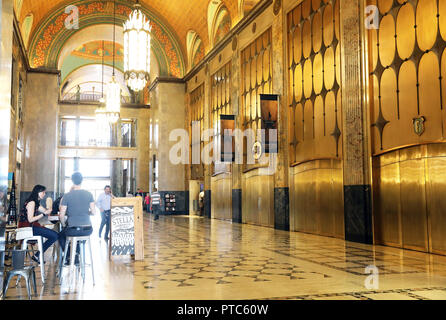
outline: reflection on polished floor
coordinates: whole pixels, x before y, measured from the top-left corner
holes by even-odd
[[[287,232],[249,225],[234,224],[225,221],[179,216],[163,216],[155,222],[145,214],[145,261],[135,262],[128,258],[118,258],[109,262],[105,240],[99,240],[96,231],[93,235],[94,264],[96,285],[92,285],[91,273],[86,269],[87,280],[83,285],[80,277],[66,280],[59,287],[55,272],[55,264],[46,262],[47,281],[44,286],[38,281],[38,299],[158,299],[203,299],[207,300],[260,299],[351,299],[355,300],[386,299],[446,299],[446,257],[386,247],[357,244],[336,239],[300,233]],[[379,289],[367,289],[365,285],[366,277],[365,268],[372,265],[379,269]],[[7,294],[6,299],[27,299],[24,281],[16,288],[14,283]]]

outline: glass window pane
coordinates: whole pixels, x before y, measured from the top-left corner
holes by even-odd
[[[76,121],[74,120],[63,120],[62,123],[61,141],[61,145],[68,146],[75,146],[76,136]]]
[[[110,160],[106,160],[80,159],[79,164],[79,170],[82,174],[84,178],[93,177],[110,177],[111,167],[111,161]]]
[[[71,176],[74,172],[74,159],[66,159],[64,160],[65,166],[65,177],[70,177],[71,179]]]

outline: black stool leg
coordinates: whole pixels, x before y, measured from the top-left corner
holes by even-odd
[[[31,273],[34,287],[34,291],[36,298],[37,296],[37,289],[36,278],[35,271],[36,270],[32,269],[32,273]]]

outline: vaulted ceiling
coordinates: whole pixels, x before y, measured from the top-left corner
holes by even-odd
[[[209,39],[208,24],[208,8],[211,1],[217,3],[221,1],[226,7],[229,13],[233,26],[239,21],[241,17],[249,11],[260,0],[154,0],[140,0],[141,4],[149,11],[161,21],[161,24],[167,27],[174,35],[181,48],[184,60],[187,60],[187,35],[190,30],[195,31],[202,40],[206,53],[210,50],[210,44],[213,42]],[[32,14],[34,18],[32,27],[30,33],[30,43],[38,31],[42,24],[50,18],[57,11],[74,3],[70,0],[21,0],[23,2],[18,19],[21,24],[28,15]],[[131,0],[127,1],[119,0],[117,1],[131,6],[135,1]],[[113,0],[100,0],[105,4]]]

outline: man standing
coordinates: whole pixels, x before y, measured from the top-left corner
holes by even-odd
[[[60,243],[65,243],[66,236],[89,236],[92,234],[93,230],[90,218],[90,215],[93,215],[95,211],[95,205],[93,195],[89,192],[85,190],[82,190],[81,185],[83,180],[82,173],[77,172],[72,175],[72,181],[74,185],[71,191],[64,195],[60,209],[60,220],[63,224],[66,214],[67,218],[66,228],[59,234],[59,238]],[[60,239],[64,239],[61,242]]]
[[[98,198],[96,202],[96,205],[99,209],[101,213],[101,223],[99,231],[99,238],[101,238],[103,227],[106,226],[106,229],[104,238],[106,241],[109,240],[110,225],[111,207],[111,201],[114,197],[111,192],[111,188],[108,184],[104,189],[104,193],[101,194]]]
[[[158,220],[159,218],[159,214],[161,202],[161,197],[159,193],[158,192],[157,188],[154,188],[152,193],[151,196],[152,209],[153,213],[155,216],[154,220]]]

